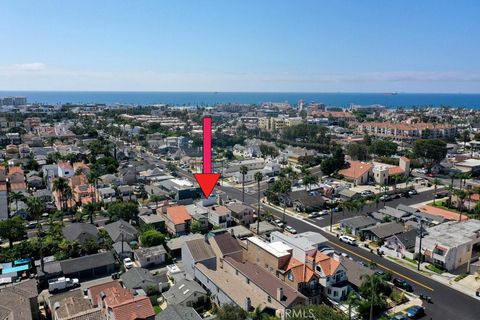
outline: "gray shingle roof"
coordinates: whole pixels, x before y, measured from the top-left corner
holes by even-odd
[[[124,241],[132,241],[137,239],[138,232],[135,227],[128,223],[123,220],[118,220],[118,221],[105,225],[105,229],[114,242],[117,242],[122,240],[122,230],[123,232]]]
[[[376,220],[370,217],[364,216],[355,216],[355,217],[344,219],[338,222],[341,224],[349,227],[353,229],[355,229],[367,227],[376,224]]]
[[[400,219],[406,216],[410,215],[410,213],[406,212],[405,211],[393,208],[393,207],[386,206],[382,209],[378,210],[380,212],[395,218],[398,219]]]
[[[98,240],[98,231],[95,225],[90,224],[86,223],[73,223],[69,225],[62,228],[62,233],[64,237],[68,240],[73,241],[77,240],[78,241],[83,242],[89,239],[93,239]]]
[[[168,305],[176,305],[180,304],[186,300],[191,296],[195,294],[201,294],[206,295],[207,293],[198,283],[192,280],[183,279],[179,281],[166,292],[162,294],[166,300]]]
[[[149,286],[157,286],[158,288],[159,279],[155,277],[151,272],[145,269],[134,267],[121,275],[121,279],[126,288],[133,289],[137,289],[141,288],[145,290]]]
[[[197,240],[192,240],[185,243],[185,244],[188,248],[195,262],[202,261],[204,261],[211,258],[215,258],[216,256],[213,251],[210,245],[203,239],[195,239]]]
[[[404,231],[404,227],[402,224],[395,222],[388,222],[390,223],[386,223],[378,224],[378,225],[363,229],[363,231],[369,231],[379,238],[384,239],[393,235],[398,234]]]
[[[191,307],[186,307],[179,305],[170,305],[160,313],[156,315],[155,320],[202,320],[201,316]]]
[[[108,252],[95,254],[67,260],[60,261],[60,263],[63,273],[67,275],[85,270],[89,270],[89,269],[101,267],[115,264],[115,260],[112,252]]]
[[[166,254],[166,251],[162,244],[157,246],[141,248],[134,250],[134,251],[138,258],[149,257],[157,255]]]

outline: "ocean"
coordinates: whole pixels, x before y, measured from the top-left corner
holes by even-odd
[[[87,103],[143,105],[152,104],[166,104],[182,106],[193,106],[198,105],[209,106],[222,103],[259,104],[265,102],[287,102],[291,104],[297,104],[301,99],[306,103],[314,102],[327,104],[328,106],[347,107],[353,104],[366,105],[377,104],[392,108],[402,107],[425,106],[443,107],[441,106],[475,108],[480,108],[480,94],[465,94],[403,93],[388,94],[382,93],[297,93],[280,92],[278,93],[270,92],[110,92],[54,91],[0,91],[0,97],[11,96],[26,96],[29,103],[43,103],[48,104],[71,103],[80,104]]]

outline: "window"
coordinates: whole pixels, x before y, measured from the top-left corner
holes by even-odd
[[[288,280],[293,281],[293,274],[291,271],[287,274]]]
[[[236,270],[236,274],[238,277],[238,270]]]
[[[331,288],[328,288],[327,293],[327,294],[331,294]]]
[[[336,291],[335,290],[333,296],[336,297],[338,296],[338,292]]]
[[[271,298],[272,297],[268,296],[267,300],[270,304],[271,302]]]

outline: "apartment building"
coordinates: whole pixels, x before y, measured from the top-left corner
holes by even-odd
[[[258,119],[258,127],[263,130],[270,131],[282,131],[284,128],[296,125],[301,124],[303,121],[301,117],[262,117]]]
[[[426,261],[432,263],[439,265],[449,271],[453,271],[465,265],[469,266],[471,262],[478,260],[480,253],[480,220],[471,219],[461,222],[453,221],[444,223],[437,226],[426,229],[428,234],[423,237],[421,249]],[[415,253],[419,253],[419,247],[420,237],[416,237]]]
[[[422,138],[451,138],[456,136],[456,126],[450,124],[432,123],[406,123],[384,122],[361,122],[353,124],[357,133],[364,134],[366,133],[377,138],[385,138],[401,142],[407,142]]]

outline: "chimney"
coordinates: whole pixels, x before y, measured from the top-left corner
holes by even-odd
[[[282,301],[282,300],[284,296],[283,291],[283,287],[279,287],[278,289],[277,287],[277,295],[276,297],[277,301]]]

